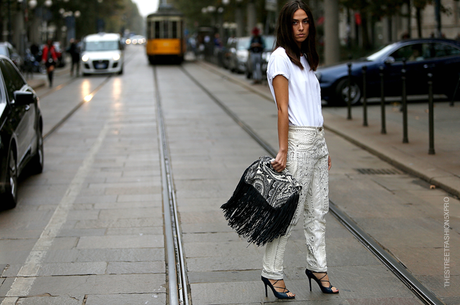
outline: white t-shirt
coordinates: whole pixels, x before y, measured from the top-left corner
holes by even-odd
[[[269,61],[267,71],[267,76],[268,82],[272,95],[276,103],[276,99],[272,83],[274,78],[279,75],[284,76],[288,81],[289,96],[288,113],[290,125],[298,126],[323,127],[323,118],[321,110],[321,96],[319,83],[314,73],[310,68],[305,56],[301,56],[301,62],[304,68],[303,70],[291,62],[283,47],[278,47],[271,55]]]

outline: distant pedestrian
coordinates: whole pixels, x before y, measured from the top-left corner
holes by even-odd
[[[263,261],[262,280],[266,287],[270,287],[277,298],[284,299],[292,299],[296,296],[287,289],[283,277],[283,265],[285,248],[293,228],[299,220],[300,214],[304,214],[304,231],[307,246],[306,257],[307,268],[305,272],[309,280],[311,290],[311,280],[317,283],[323,293],[336,293],[340,291],[330,284],[327,271],[325,235],[325,217],[329,209],[328,186],[328,171],[332,166],[324,135],[320,88],[319,83],[314,73],[319,63],[319,57],[315,46],[316,31],[312,13],[308,6],[300,0],[294,0],[285,4],[280,13],[277,26],[275,51],[270,56],[267,72],[267,80],[278,109],[278,128],[279,150],[272,166],[278,173],[286,168],[302,186],[297,209],[286,234],[266,245]]]
[[[260,33],[259,29],[255,26],[252,30],[252,35],[249,48],[250,56],[252,66],[253,84],[257,84],[261,83],[261,72],[262,58],[262,54],[265,48],[265,43],[263,37],[259,35]]]
[[[37,56],[39,53],[39,46],[35,43],[33,43],[30,47],[31,54],[33,55],[36,60],[37,60]],[[40,61],[39,58],[38,61]]]
[[[49,82],[49,86],[52,87],[53,79],[53,75],[57,60],[57,56],[54,45],[52,40],[48,40],[46,45],[44,47],[42,53],[42,62],[45,64],[47,72]]]
[[[71,65],[70,75],[72,76],[75,68],[77,77],[79,75],[80,63],[80,50],[78,45],[78,41],[72,38],[70,41],[70,45],[67,49],[66,51],[70,54],[72,62]]]

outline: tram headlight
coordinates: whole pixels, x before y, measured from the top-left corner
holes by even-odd
[[[120,54],[116,54],[113,56],[113,60],[115,61],[118,61],[120,58]]]
[[[85,54],[85,55],[82,56],[82,60],[83,62],[87,62],[89,60],[89,56]]]

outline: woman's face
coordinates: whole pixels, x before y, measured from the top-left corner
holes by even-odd
[[[299,9],[294,13],[292,23],[293,33],[294,39],[298,45],[300,47],[303,41],[308,37],[309,33],[309,19],[305,11],[301,9]]]

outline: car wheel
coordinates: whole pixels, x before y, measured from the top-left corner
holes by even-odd
[[[30,164],[31,172],[33,174],[38,174],[42,173],[44,166],[44,152],[43,137],[40,128],[37,132],[37,148],[36,153],[33,157]]]
[[[8,154],[8,165],[6,181],[5,192],[3,195],[4,201],[4,208],[11,209],[15,207],[17,203],[17,192],[18,180],[17,165],[15,156],[14,152],[11,148]]]
[[[123,73],[123,65],[121,69],[118,73],[118,75],[122,75]]]
[[[347,78],[343,78],[337,83],[336,90],[336,96],[339,103],[343,105],[347,105],[348,101],[348,92],[349,88],[348,84],[348,80]],[[350,88],[351,88],[350,94],[351,100],[351,104],[354,105],[358,103],[359,103],[361,96],[361,90],[358,84],[352,80]]]

